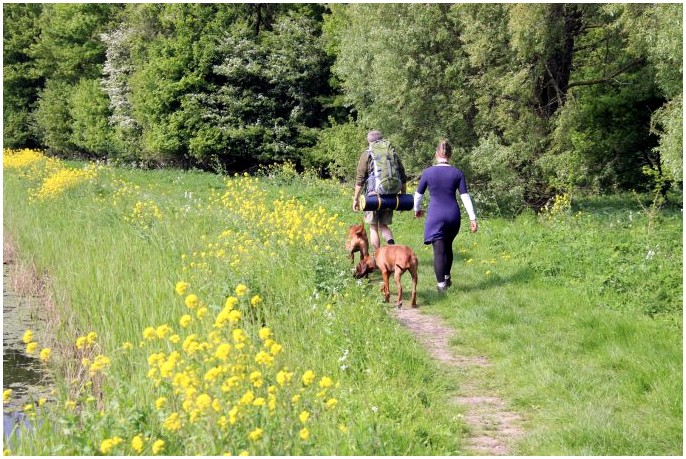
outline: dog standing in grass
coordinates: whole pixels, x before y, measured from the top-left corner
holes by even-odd
[[[414,252],[410,247],[401,245],[387,245],[381,247],[376,250],[373,257],[368,255],[362,258],[356,268],[355,277],[360,278],[365,277],[375,269],[379,269],[381,273],[383,282],[381,290],[384,295],[384,301],[389,302],[390,295],[389,286],[389,277],[393,272],[398,291],[398,298],[395,305],[400,309],[402,306],[402,293],[401,276],[405,271],[409,271],[412,278],[412,291],[411,304],[413,308],[417,308],[416,297],[418,277],[418,258]]]
[[[360,224],[350,225],[348,237],[345,244],[346,250],[353,265],[355,261],[354,253],[359,251],[361,260],[368,255],[369,242],[365,228],[364,223]]]

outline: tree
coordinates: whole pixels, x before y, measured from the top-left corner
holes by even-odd
[[[429,163],[439,138],[447,136],[458,146],[468,145],[472,142],[468,95],[459,89],[464,87],[465,75],[465,58],[460,42],[459,33],[446,5],[390,4],[351,4],[344,8],[335,9],[327,19],[326,33],[329,46],[339,53],[333,69],[343,88],[347,105],[355,108],[358,123],[365,129],[379,129],[396,144],[408,168],[415,171]]]
[[[101,87],[100,80],[96,79],[82,79],[73,89],[69,101],[69,115],[72,120],[70,141],[76,148],[90,156],[104,159],[111,156],[115,151],[115,146],[113,136],[114,132],[111,128],[109,123],[110,113],[108,99]]]
[[[660,138],[655,151],[660,157],[653,168],[663,180],[683,181],[683,5],[676,3],[671,4],[635,5],[623,5],[623,27],[629,36],[631,50],[640,55],[645,55],[648,61],[655,69],[655,81],[667,102],[655,112],[651,120],[651,131]]]
[[[38,147],[38,141],[32,129],[32,113],[36,106],[38,99],[38,90],[42,83],[42,79],[35,69],[35,63],[28,51],[36,41],[39,35],[38,19],[41,13],[42,4],[3,4],[3,112],[3,145],[8,148],[29,147]]]
[[[93,116],[93,104],[103,100],[97,89],[85,81],[95,81],[100,77],[106,49],[98,36],[117,18],[122,6],[103,4],[44,4],[37,22],[39,37],[30,46],[28,53],[32,59],[32,69],[37,77],[45,84],[38,91],[39,96],[36,108],[33,113],[38,136],[44,146],[56,153],[71,155],[84,153],[102,155],[108,152],[87,150],[99,143],[84,140],[97,130],[107,128],[107,124],[98,120],[97,124],[87,126],[91,134],[79,132],[85,128],[83,115]],[[90,88],[88,97],[83,96],[84,88]],[[75,126],[73,115],[79,116]],[[104,132],[103,136],[107,137],[110,133]],[[97,117],[89,119],[94,121]]]
[[[187,115],[186,122],[194,133],[189,142],[189,152],[198,161],[208,163],[213,157],[229,168],[246,168],[265,162],[292,160],[298,162],[300,148],[311,146],[315,142],[316,130],[326,119],[318,96],[328,92],[328,61],[319,43],[317,22],[300,12],[291,12],[280,16],[272,25],[272,31],[263,30],[258,37],[251,28],[236,28],[221,39],[216,51],[221,63],[214,66],[211,80],[218,82],[211,90],[190,94],[183,102]]]

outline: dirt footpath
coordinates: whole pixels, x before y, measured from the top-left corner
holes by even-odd
[[[503,400],[493,394],[489,394],[485,388],[479,387],[474,383],[466,383],[452,400],[464,410],[466,422],[470,431],[470,436],[467,444],[468,452],[477,455],[509,455],[512,443],[524,434],[521,428],[522,419],[519,415],[508,410]],[[393,314],[397,320],[410,330],[433,358],[447,365],[464,368],[490,366],[489,361],[483,357],[469,357],[456,355],[451,352],[449,341],[456,334],[441,318],[421,313],[419,309],[406,308],[398,309],[393,308]]]

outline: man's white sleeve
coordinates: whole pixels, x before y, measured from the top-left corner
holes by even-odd
[[[472,201],[470,195],[467,193],[465,193],[460,195],[463,204],[469,216],[470,221],[472,221],[476,220],[476,216]],[[415,201],[416,203],[416,198]]]

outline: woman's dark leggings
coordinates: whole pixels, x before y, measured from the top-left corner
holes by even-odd
[[[434,261],[434,268],[437,280],[437,282],[444,282],[446,276],[450,276],[453,259],[453,253],[452,244],[457,234],[451,235],[443,239],[439,239],[432,242]]]

